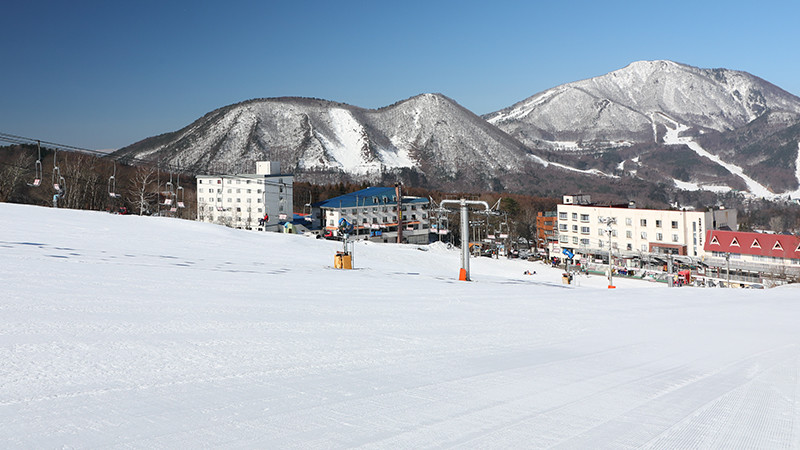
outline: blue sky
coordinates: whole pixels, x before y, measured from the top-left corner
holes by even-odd
[[[800,1],[721,2],[685,1],[660,2],[616,1],[509,2],[505,1],[260,1],[126,2],[104,1],[49,2],[32,0],[9,2],[3,8],[0,49],[0,132],[94,149],[115,149],[156,134],[178,130],[213,109],[252,98],[290,96],[315,97],[374,109],[425,92],[443,93],[479,115],[495,111],[546,89],[562,84],[607,73],[639,60],[667,59],[700,67],[721,67],[749,72],[800,96],[800,25]]]

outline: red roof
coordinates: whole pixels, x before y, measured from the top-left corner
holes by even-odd
[[[742,232],[715,230],[708,230],[703,250],[719,252],[786,258],[800,259],[800,238],[792,235],[769,234],[750,232]]]

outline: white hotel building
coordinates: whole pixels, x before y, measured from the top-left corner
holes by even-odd
[[[255,174],[220,175],[197,175],[197,216],[199,221],[217,223],[237,228],[258,230],[273,229],[277,230],[278,223],[287,220],[291,221],[293,216],[293,174],[280,174],[280,166],[279,162],[257,161]],[[259,220],[267,216],[268,220],[264,226],[260,225]]]
[[[710,211],[664,210],[636,209],[632,204],[628,206],[601,206],[592,204],[588,195],[566,195],[557,207],[558,231],[558,244],[551,250],[559,254],[564,249],[580,254],[592,257],[601,257],[608,254],[609,241],[615,257],[628,259],[647,254],[672,254],[699,258],[705,256],[704,241],[708,230],[737,230],[737,215],[736,210],[719,209]],[[600,218],[613,218],[615,223],[610,226],[611,235],[609,240],[608,226],[601,222]]]

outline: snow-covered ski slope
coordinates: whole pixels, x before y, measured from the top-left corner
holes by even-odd
[[[287,448],[423,448],[427,447],[496,448],[570,447],[575,448],[800,448],[800,290],[789,287],[761,291],[687,288],[671,289],[655,284],[618,279],[618,289],[608,290],[602,277],[579,278],[579,286],[562,286],[559,272],[539,264],[481,258],[472,261],[472,283],[456,281],[459,253],[436,245],[429,247],[363,244],[355,247],[355,271],[337,271],[330,267],[339,244],[290,235],[260,234],[185,221],[0,204],[0,448],[187,448],[210,447]]]

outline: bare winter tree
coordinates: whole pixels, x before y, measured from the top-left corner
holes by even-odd
[[[75,152],[77,153],[66,153],[59,163],[61,175],[65,178],[64,194],[59,204],[69,208],[95,210],[103,209],[106,204],[106,186],[97,169],[98,159],[94,156]]]
[[[785,221],[782,216],[774,216],[769,219],[769,226],[772,231],[779,233],[784,230]]]
[[[156,168],[152,166],[139,166],[137,169],[128,189],[129,203],[139,210],[139,215],[142,215],[149,210],[152,203],[157,198],[156,175]]]
[[[9,164],[4,166],[0,172],[0,202],[7,202],[13,200],[14,197],[24,186],[26,174],[32,179],[27,182],[33,182],[33,176],[29,175],[28,172],[33,172],[32,168],[34,167],[35,158],[31,154],[22,153]]]

